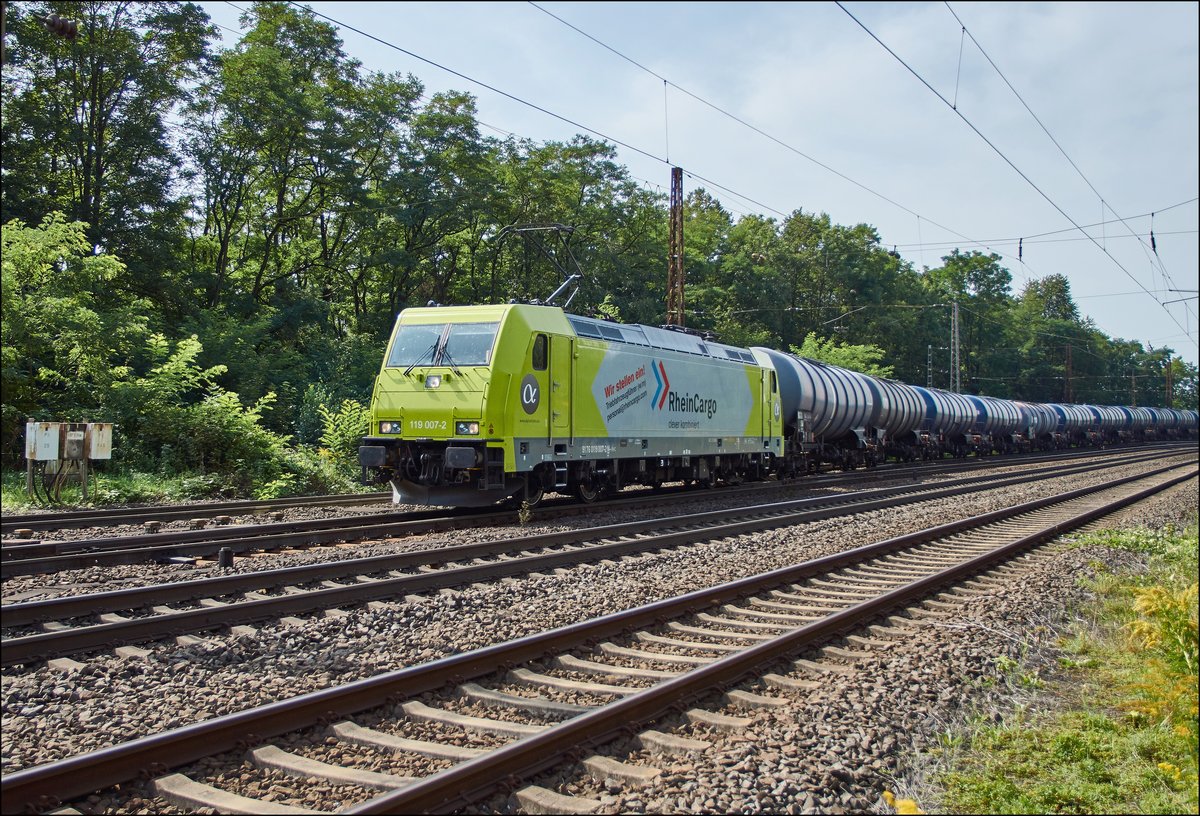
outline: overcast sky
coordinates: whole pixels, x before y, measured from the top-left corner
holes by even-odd
[[[736,216],[754,212],[780,219],[797,209],[827,213],[840,225],[867,223],[918,268],[936,266],[954,247],[996,252],[1013,275],[1014,295],[1029,281],[1055,272],[1068,276],[1080,310],[1111,336],[1169,347],[1196,364],[1199,176],[1198,3],[762,3],[518,2],[314,2],[308,7],[341,23],[345,52],[371,71],[412,73],[432,92],[453,89],[474,94],[485,133],[526,137],[537,141],[566,140],[581,132],[617,143],[620,160],[640,182],[668,189],[671,165],[685,170],[685,193],[703,186]],[[243,2],[202,3],[232,45]]]

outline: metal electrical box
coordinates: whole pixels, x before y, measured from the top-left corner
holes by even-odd
[[[28,421],[26,425],[25,455],[27,460],[26,491],[49,504],[59,500],[62,487],[69,483],[81,484],[83,500],[88,499],[89,471],[89,460],[111,459],[113,423],[81,422],[77,423]]]
[[[64,423],[63,429],[62,458],[66,460],[81,460],[85,458],[85,439],[87,427],[85,423]]]
[[[112,445],[112,437],[113,423],[87,423],[87,458],[94,460],[105,459],[111,459]]]
[[[54,461],[60,458],[60,423],[54,422],[27,422],[26,429],[26,459],[33,461]]]
[[[85,459],[95,460],[111,459],[113,423],[92,422],[84,423],[38,422],[31,421],[26,424],[25,458],[32,461],[76,460]]]

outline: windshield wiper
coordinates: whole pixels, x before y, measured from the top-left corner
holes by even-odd
[[[439,337],[420,355],[405,369],[404,374],[407,377],[415,367],[423,362],[427,355],[434,355],[430,358],[432,363],[433,357],[436,356],[436,351],[440,342],[441,338]]]
[[[441,346],[439,359],[444,359],[449,362],[449,364],[455,374],[460,377],[463,376],[453,359],[448,350],[448,337],[447,342]]]

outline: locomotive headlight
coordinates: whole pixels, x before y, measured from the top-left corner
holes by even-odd
[[[403,423],[386,421],[380,423],[380,433],[387,434],[397,434],[401,433]]]
[[[424,383],[424,387],[428,389],[434,389],[439,387],[442,379],[441,375],[434,374],[427,376]]]
[[[456,435],[479,435],[479,422],[475,421],[457,421],[455,427],[455,431]]]

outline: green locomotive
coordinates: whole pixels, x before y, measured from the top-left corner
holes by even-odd
[[[619,324],[567,314],[560,307],[514,304],[406,309],[399,316],[372,394],[370,429],[359,450],[366,482],[391,483],[396,503],[477,506],[512,498],[536,504],[546,492],[571,493],[588,502],[631,483],[656,486],[667,481],[712,482],[762,478],[783,451],[783,429],[775,370],[761,364],[750,350],[721,344],[692,333],[647,326]]]

